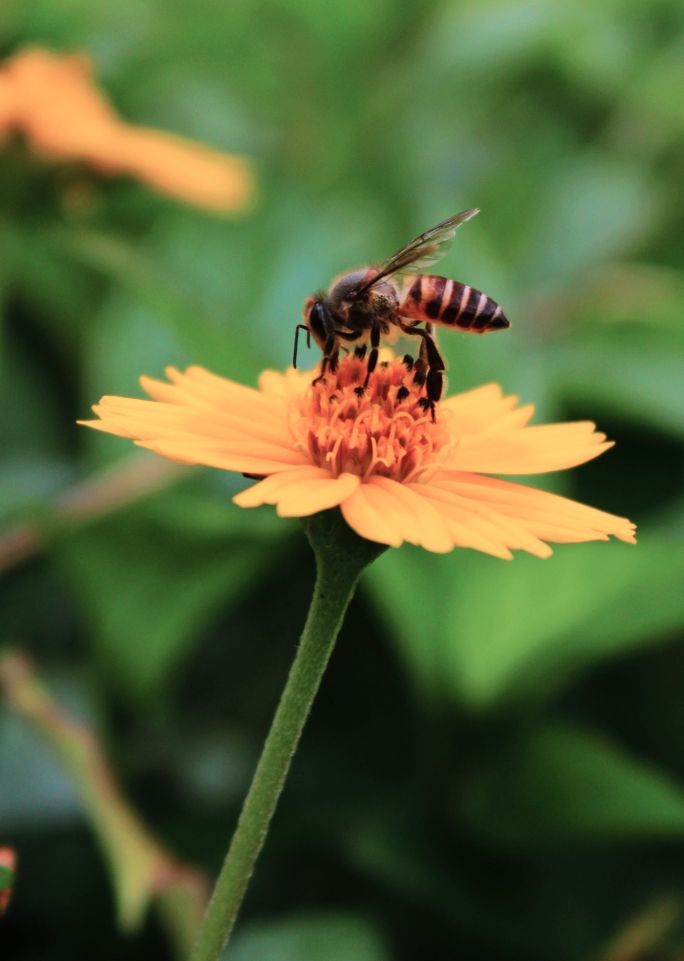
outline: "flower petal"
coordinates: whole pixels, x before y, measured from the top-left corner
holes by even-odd
[[[250,199],[253,189],[251,170],[245,160],[164,132],[128,124],[121,120],[94,82],[91,63],[86,56],[57,54],[40,48],[26,48],[7,60],[0,69],[0,123],[22,133],[34,149],[48,157],[84,160],[103,173],[132,175],[167,194],[215,210],[226,212],[244,208]],[[8,89],[13,92],[8,107]]]
[[[317,512],[335,507],[352,494],[360,484],[360,477],[346,472],[335,478],[330,472],[318,467],[309,466],[294,469],[286,473],[274,474],[235,496],[233,500],[239,507],[255,507],[265,503],[276,505],[279,516],[308,516]]]
[[[241,410],[246,416],[263,418],[267,417],[281,423],[285,420],[282,403],[275,397],[270,397],[257,390],[212,373],[199,366],[191,366],[182,372],[173,367],[168,367],[165,372],[172,384],[145,379],[145,389],[152,387],[155,392],[149,391],[156,399],[195,406],[201,409],[212,409],[236,411]],[[165,396],[159,396],[162,388],[165,392]]]
[[[285,426],[257,419],[251,420],[233,412],[203,411],[174,404],[129,398],[105,397],[92,409],[104,423],[117,427],[121,435],[139,439],[170,438],[204,440],[211,442],[242,442],[251,444],[257,442],[279,449],[293,450],[294,443]]]
[[[613,442],[606,441],[605,435],[595,431],[595,425],[590,422],[572,422],[519,428],[500,433],[492,432],[465,435],[460,438],[460,442],[450,453],[443,465],[446,469],[457,471],[470,471],[478,473],[524,474],[542,473],[576,466],[594,458],[613,446]]]
[[[446,530],[455,547],[467,547],[507,560],[513,557],[506,543],[506,539],[498,528],[472,511],[464,510],[449,497],[427,484],[423,484],[422,496],[429,500],[439,512]]]
[[[534,405],[528,405],[515,409],[519,398],[514,395],[505,395],[498,384],[492,383],[452,396],[441,401],[439,407],[442,416],[447,412],[452,421],[454,430],[460,436],[507,429],[513,426],[522,427],[528,422],[534,412]]]
[[[400,546],[404,539],[400,531],[393,522],[391,516],[385,516],[384,507],[388,503],[381,490],[369,484],[360,484],[350,497],[343,501],[340,506],[341,511],[346,521],[355,532],[366,539],[396,547]]]
[[[254,193],[254,183],[249,165],[244,158],[225,154],[183,138],[156,130],[119,123],[106,143],[91,149],[89,159],[95,163],[100,159],[106,164],[110,164],[165,193],[185,201],[214,210],[226,212],[245,209]]]
[[[190,367],[184,373],[170,367],[167,371],[171,384],[143,377],[142,383],[151,395],[160,399],[151,401],[121,397],[105,397],[93,408],[100,420],[80,422],[93,428],[133,439],[140,445],[182,463],[196,463],[228,470],[264,475],[309,464],[309,458],[297,449],[286,422],[286,408],[277,400],[213,374],[199,367]]]
[[[433,493],[440,492],[439,496],[448,495],[451,502],[491,517],[494,522],[502,524],[502,530],[507,530],[507,524],[514,523],[517,531],[525,531],[536,540],[563,543],[603,540],[613,536],[630,543],[635,543],[635,525],[627,519],[601,511],[564,497],[508,481],[466,473],[459,475],[438,475],[432,478],[429,485]],[[527,545],[510,542],[509,547],[521,546],[529,551]]]
[[[259,389],[264,395],[277,398],[282,401],[288,401],[293,398],[302,396],[311,383],[314,376],[310,371],[301,371],[291,367],[283,372],[268,369],[262,372],[259,377]]]
[[[424,496],[432,501],[441,512],[456,546],[469,547],[507,559],[511,559],[511,549],[523,549],[539,557],[548,557],[552,552],[549,547],[519,524],[504,515],[500,515],[486,506],[469,501],[454,494],[449,490],[430,483],[423,485],[425,489]]]
[[[435,423],[426,412],[418,386],[400,360],[390,360],[375,371],[372,389],[357,391],[366,369],[361,358],[351,356],[340,362],[338,370],[312,387],[309,373],[265,371],[255,391],[196,367],[167,370],[168,383],[143,377],[142,383],[154,401],[106,396],[94,409],[100,419],[86,425],[131,438],[138,444],[179,462],[203,464],[263,478],[233,499],[241,507],[274,504],[280,516],[307,516],[339,505],[348,524],[362,537],[395,547],[406,541],[440,554],[460,545],[510,560],[513,550],[524,550],[543,559],[552,553],[548,543],[605,540],[612,535],[633,543],[635,527],[629,521],[542,491],[487,477],[483,473],[536,473],[570,466],[590,460],[612,445],[589,422],[527,427],[533,407],[517,407],[517,397],[505,397],[497,385],[488,385],[442,403]]]
[[[251,508],[260,506],[264,504],[276,504],[275,496],[281,487],[287,485],[286,473],[291,476],[294,482],[304,482],[314,480],[320,480],[331,477],[330,472],[313,465],[297,466],[290,472],[273,474],[246,488],[233,497],[234,503],[243,508]]]
[[[446,530],[441,516],[427,498],[423,497],[418,485],[412,488],[386,477],[376,475],[370,477],[367,483],[382,493],[382,501],[376,495],[376,504],[382,511],[382,517],[389,521],[394,529],[400,532],[403,540],[436,553],[445,553],[451,550],[454,545]]]
[[[309,465],[309,460],[294,450],[285,454],[277,453],[272,457],[257,446],[241,445],[224,445],[219,449],[213,450],[199,441],[195,442],[189,441],[155,440],[149,441],[137,440],[136,444],[176,461],[213,467],[234,472],[258,475],[267,475],[289,470],[301,466]]]

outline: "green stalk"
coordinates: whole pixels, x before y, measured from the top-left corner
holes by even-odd
[[[312,602],[296,654],[223,865],[189,961],[216,961],[229,938],[259,854],[263,845],[297,745],[360,575],[364,569],[385,547],[359,538],[346,524],[337,510],[320,513],[304,519],[306,532],[316,556],[317,573]]]

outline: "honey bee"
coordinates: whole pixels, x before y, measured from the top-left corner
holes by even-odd
[[[307,344],[312,336],[323,352],[320,376],[316,380],[323,378],[328,369],[335,371],[344,343],[368,339],[369,348],[364,390],[377,363],[380,338],[394,328],[408,335],[421,337],[419,356],[415,364],[415,378],[425,383],[426,395],[421,401],[434,414],[435,403],[441,398],[445,365],[432,332],[435,324],[479,334],[508,328],[510,324],[501,307],[487,295],[468,285],[441,276],[418,273],[419,269],[433,264],[444,252],[451,242],[458,227],[480,212],[475,208],[458,213],[417,237],[383,263],[348,272],[335,279],[327,292],[318,292],[308,297],[303,306],[303,323],[296,327],[293,362],[296,367],[298,334],[301,329],[307,332]],[[365,357],[366,344],[355,352]]]

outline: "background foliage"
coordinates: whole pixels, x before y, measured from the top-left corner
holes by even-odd
[[[161,474],[135,502],[82,516],[83,480],[113,486],[131,445],[72,426],[102,393],[137,393],[137,374],[194,362],[252,384],[260,367],[287,365],[302,299],[341,269],[382,258],[411,236],[458,209],[478,205],[483,214],[461,231],[443,269],[502,301],[514,325],[510,334],[481,339],[445,335],[452,391],[493,380],[537,404],[540,418],[593,418],[619,443],[603,459],[545,484],[640,522],[641,543],[560,547],[550,562],[522,556],[510,564],[460,550],[444,559],[407,548],[385,554],[368,575],[346,625],[244,910],[229,961],[417,961],[426,957],[497,961],[670,961],[684,954],[684,752],[682,538],[683,353],[684,12],[678,0],[503,0],[390,4],[388,0],[211,2],[5,0],[0,11],[0,45],[6,54],[28,43],[92,52],[103,84],[125,116],[254,156],[262,187],[258,207],[233,223],[157,198],[138,185],[39,166],[22,183],[9,151],[0,156],[1,438],[0,517],[11,539],[28,530],[33,548],[4,561],[0,643],[27,649],[61,702],[96,728],[129,798],[159,839],[180,858],[213,872],[217,867],[282,683],[308,601],[313,566],[297,524],[229,505],[241,480],[210,471]],[[42,742],[10,711],[0,720],[0,842],[18,847],[21,866],[13,905],[0,931],[13,961],[172,957],[165,932],[153,915],[135,935],[120,933],[106,870],[71,782]]]

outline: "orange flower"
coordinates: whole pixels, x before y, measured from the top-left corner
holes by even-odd
[[[13,849],[6,847],[0,847],[0,917],[6,910],[12,896],[13,881],[16,870],[16,855]]]
[[[23,135],[36,152],[49,159],[83,161],[104,174],[130,174],[163,192],[198,205],[225,212],[242,209],[249,201],[253,185],[249,166],[244,159],[219,152],[164,132],[128,124],[121,120],[93,82],[91,61],[84,55],[60,55],[38,48],[27,48],[6,61],[0,69],[0,138],[17,133]]]
[[[438,553],[465,546],[509,560],[513,548],[547,558],[552,552],[546,541],[562,543],[608,539],[610,534],[633,544],[635,527],[630,521],[544,491],[484,475],[491,474],[534,474],[576,466],[597,456],[613,445],[588,422],[527,426],[534,410],[492,383],[439,402],[435,423],[423,404],[409,364],[391,357],[375,369],[366,392],[359,387],[365,377],[366,363],[352,355],[343,359],[335,373],[312,385],[311,373],[265,371],[256,391],[196,367],[166,370],[170,383],[143,377],[140,382],[153,401],[105,396],[93,409],[100,420],[80,422],[97,429],[133,439],[137,444],[174,460],[245,473],[263,478],[233,498],[240,507],[274,504],[280,516],[304,516],[339,506],[348,524],[362,537],[395,547],[406,541]]]

